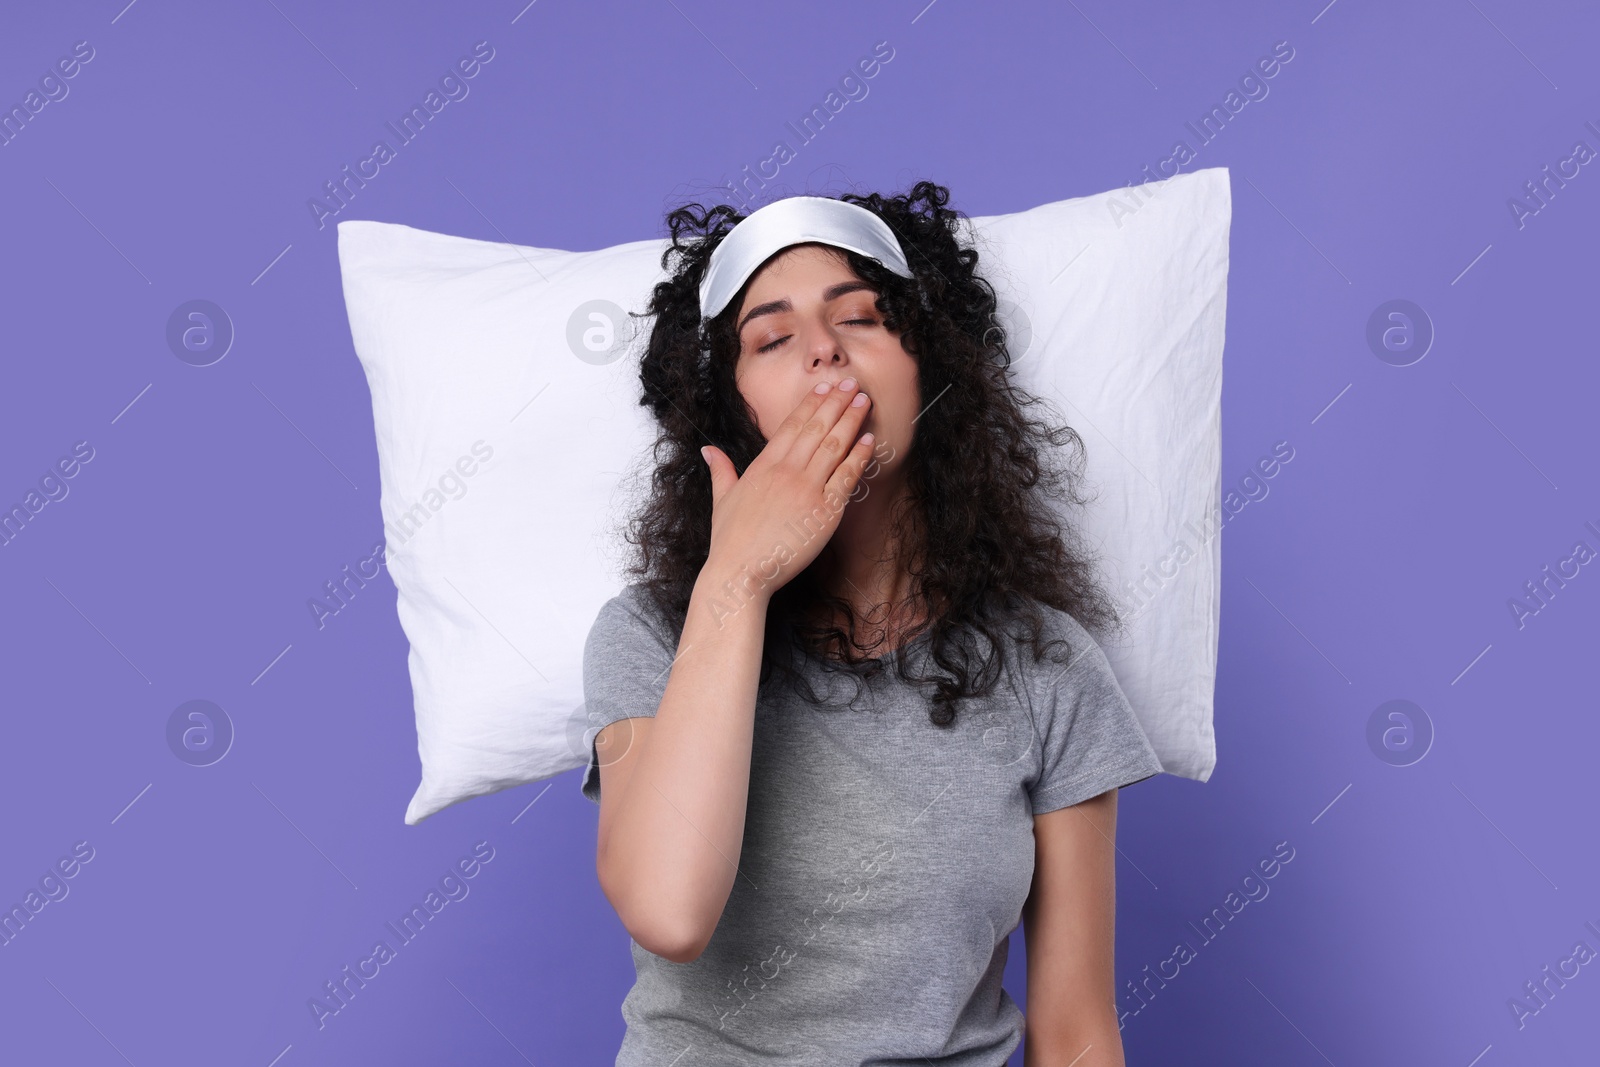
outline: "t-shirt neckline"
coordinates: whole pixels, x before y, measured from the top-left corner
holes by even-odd
[[[907,651],[918,648],[932,637],[931,627],[920,632],[891,651],[882,655],[850,663],[840,660],[822,658],[808,651],[802,650],[805,659],[810,663],[838,669],[864,668],[874,663],[880,663],[885,670],[897,664]]]

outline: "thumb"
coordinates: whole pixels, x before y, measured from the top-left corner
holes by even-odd
[[[713,503],[719,500],[726,491],[729,474],[733,474],[731,462],[719,448],[713,445],[701,447],[700,452],[707,465],[711,476]]]

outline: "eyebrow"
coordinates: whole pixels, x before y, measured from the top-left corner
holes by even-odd
[[[758,305],[750,310],[737,325],[735,334],[742,334],[743,328],[753,319],[759,316],[792,311],[793,307],[787,297]],[[848,293],[861,290],[870,290],[876,292],[876,288],[863,280],[852,280],[832,285],[824,291],[822,296],[824,304]]]

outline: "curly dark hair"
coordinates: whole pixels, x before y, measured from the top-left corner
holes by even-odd
[[[878,289],[877,309],[917,363],[921,415],[906,459],[907,503],[894,522],[914,590],[911,602],[924,623],[911,640],[927,640],[938,674],[913,677],[907,656],[895,656],[899,678],[917,686],[935,685],[929,718],[940,727],[954,723],[958,700],[988,695],[1000,679],[995,627],[1023,618],[1036,661],[1043,653],[1041,602],[1068,613],[1093,635],[1123,629],[1114,601],[1098,587],[1095,564],[1075,527],[1061,521],[1044,496],[1058,492],[1069,508],[1082,505],[1083,442],[1073,428],[1027,417],[1025,408],[1045,402],[1016,388],[1007,374],[1012,362],[993,287],[977,273],[979,254],[957,237],[962,213],[946,207],[950,194],[944,186],[921,180],[904,196],[842,194],[838,198],[876,213],[898,237],[915,277],[906,280],[869,257],[838,248],[856,275]],[[671,211],[665,219],[672,237],[660,263],[669,276],[654,287],[643,318],[653,319],[639,371],[642,399],[659,425],[650,490],[624,536],[635,549],[628,571],[680,635],[696,579],[708,557],[713,511],[712,482],[699,447],[710,442],[725,452],[741,475],[767,443],[735,382],[740,347],[735,324],[749,281],[716,317],[702,325],[698,289],[712,252],[743,216],[732,206],[691,203]],[[828,594],[817,581],[820,558],[771,596],[760,677],[765,684],[775,668],[799,680],[784,650],[800,649],[863,680],[883,670],[883,658],[853,659],[873,646],[856,643],[857,620],[848,602]],[[818,618],[843,618],[845,627],[806,623]],[[980,653],[972,640],[981,634],[990,650]]]

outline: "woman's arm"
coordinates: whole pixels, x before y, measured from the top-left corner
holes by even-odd
[[[735,611],[722,584],[732,576],[708,565],[696,582],[669,680],[656,715],[622,719],[603,728],[597,735],[601,786],[596,869],[602,889],[635,941],[650,952],[679,963],[695,959],[709,941],[732,889],[742,846],[748,791],[755,700],[769,597],[758,589]]]
[[[714,501],[708,559],[695,582],[673,666],[658,710],[608,725],[596,735],[608,757],[602,761],[597,870],[602,888],[637,944],[676,963],[695,960],[709,942],[732,890],[743,843],[757,691],[768,607],[773,593],[811,563],[831,537],[871,455],[872,438],[858,433],[871,404],[853,385],[836,390],[827,382],[800,400],[742,476],[719,447],[705,447]],[[798,530],[808,531],[804,541],[792,543]],[[729,582],[739,597],[723,596]]]
[[[1035,874],[1023,915],[1027,957],[1027,1002],[1024,1067],[1125,1067],[1114,992],[1115,833],[1117,789],[1113,789],[1082,803],[1034,816]]]

